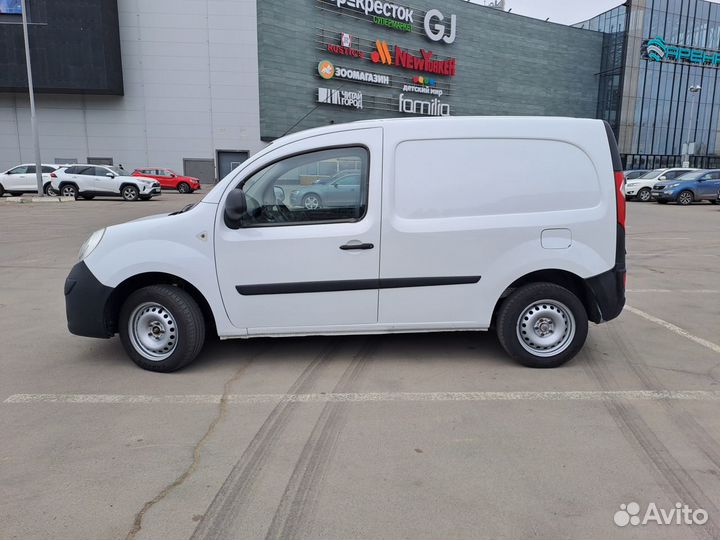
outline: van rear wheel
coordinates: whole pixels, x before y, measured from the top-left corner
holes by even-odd
[[[127,353],[138,366],[147,370],[161,372],[172,372],[184,367],[196,358],[203,346],[205,337],[205,323],[201,309],[189,293],[179,288],[169,285],[153,285],[137,290],[128,297],[121,310],[119,321],[119,331],[122,343]]]
[[[563,287],[552,283],[532,283],[516,290],[505,300],[500,309],[497,320],[497,335],[502,346],[511,357],[523,365],[534,368],[554,368],[566,363],[578,353],[586,341],[588,330],[588,320],[586,311],[582,303],[575,294]]]

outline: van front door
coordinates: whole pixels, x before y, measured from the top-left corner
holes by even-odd
[[[377,321],[379,266],[382,128],[370,128],[312,137],[286,145],[264,156],[241,172],[223,196],[217,216],[215,245],[218,278],[225,308],[233,325],[250,335],[283,334],[324,331],[343,332],[358,329],[358,325],[375,325]],[[330,178],[345,169],[359,172],[360,184],[354,196],[343,202],[325,200],[332,187],[315,181]],[[225,221],[225,200],[232,189],[243,189],[247,203],[247,210],[239,223]],[[313,204],[305,204],[312,197]]]

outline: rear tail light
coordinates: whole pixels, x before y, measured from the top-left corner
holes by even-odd
[[[616,196],[617,210],[617,222],[625,229],[626,217],[626,201],[623,189],[623,184],[625,180],[623,171],[615,171]]]
[[[50,173],[50,177],[53,178],[57,178],[57,176],[55,172],[51,172],[53,173]]]

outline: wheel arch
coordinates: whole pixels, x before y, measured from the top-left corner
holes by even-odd
[[[598,307],[591,290],[584,279],[577,275],[569,271],[560,269],[544,269],[528,273],[517,279],[505,289],[496,303],[492,316],[492,325],[494,326],[498,312],[506,298],[508,298],[513,291],[525,285],[532,283],[544,282],[551,283],[564,287],[575,294],[584,306],[590,321],[597,323],[602,320],[602,315]]]
[[[142,192],[141,191],[140,187],[136,184],[130,181],[125,181],[119,185],[119,192],[122,193],[122,191],[125,187],[130,186],[131,186],[138,190],[138,193]]]
[[[71,185],[75,187],[79,194],[80,190],[78,185],[76,182],[67,180],[61,180],[58,185],[58,189],[61,190],[64,186],[69,185]]]
[[[191,295],[201,309],[208,329],[217,335],[217,328],[215,318],[209,303],[201,291],[187,281],[173,274],[158,272],[148,272],[129,277],[114,288],[106,304],[105,311],[106,319],[109,323],[113,333],[117,331],[120,311],[125,300],[135,291],[150,285],[171,285],[182,289]]]

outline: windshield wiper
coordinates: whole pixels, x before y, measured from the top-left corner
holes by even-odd
[[[186,212],[193,208],[197,203],[192,203],[187,205],[180,210],[169,214],[171,216],[181,214]]]

